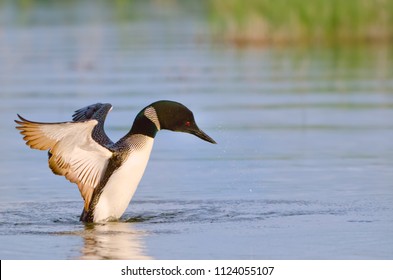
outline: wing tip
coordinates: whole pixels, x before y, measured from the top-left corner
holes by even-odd
[[[39,123],[37,122],[31,121],[23,117],[19,114],[17,114],[17,115],[19,119],[20,120],[15,120],[13,121],[19,125],[23,126],[30,125],[36,125],[41,124],[43,123]]]
[[[21,114],[17,114],[19,120],[14,120],[14,122],[18,125],[15,127],[23,137],[22,139],[24,140],[26,145],[33,149],[42,150],[46,150],[50,148],[50,147],[46,145],[47,141],[42,142],[41,135],[43,134],[40,128],[41,123],[35,122],[28,120],[20,115]]]
[[[21,116],[22,115],[17,114],[17,115],[19,119],[20,120],[14,120],[14,122],[18,125],[14,127],[19,130],[22,135],[26,135],[25,134],[24,132],[25,132],[27,127],[30,122],[31,124],[31,122]]]
[[[20,125],[27,121],[25,118],[24,118],[19,114],[17,114],[17,115],[19,119],[20,120],[17,119],[13,121],[18,124],[19,125]]]
[[[105,115],[100,118],[103,118],[103,122],[105,119],[107,114],[111,111],[113,106],[109,103],[103,103],[97,102],[99,103],[92,104],[79,109],[74,111],[74,113],[72,116],[72,120],[76,122],[78,122],[93,119],[100,117],[96,115],[98,111],[104,112]]]

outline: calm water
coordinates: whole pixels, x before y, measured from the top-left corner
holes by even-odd
[[[129,7],[110,7],[83,1],[67,6],[47,6],[18,7],[4,3],[0,5],[0,142],[0,259],[393,259],[393,87],[392,50],[384,47],[361,48],[347,47],[342,49],[238,48],[207,41],[208,22],[204,17],[206,7],[166,5],[159,1],[154,4],[134,4]],[[170,99],[184,103],[193,110],[200,127],[217,141],[219,145],[212,145],[189,135],[167,132],[158,133],[149,165],[133,200],[120,222],[86,227],[78,221],[83,204],[77,188],[61,177],[53,175],[47,166],[46,153],[28,149],[15,129],[13,121],[18,113],[32,120],[52,122],[69,120],[74,110],[96,102],[111,102],[114,107],[108,118],[106,128],[112,139],[116,140],[126,133],[139,109],[158,99]]]

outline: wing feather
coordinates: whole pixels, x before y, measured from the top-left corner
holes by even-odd
[[[97,103],[82,108],[75,111],[75,112],[72,116],[72,120],[76,122],[89,120],[94,119],[98,121],[98,125],[94,129],[92,134],[92,138],[96,141],[100,143],[104,146],[109,146],[115,144],[111,140],[106,134],[104,128],[104,123],[108,114],[112,110],[112,105],[108,103]]]
[[[76,110],[74,114],[72,115],[73,121],[80,121],[92,119],[97,119],[100,123],[100,121],[104,122],[107,115],[112,108],[112,105],[108,103],[104,103],[104,104],[100,103],[96,103],[96,104],[89,105],[80,109]]]
[[[71,183],[76,183],[85,202],[85,208],[87,211],[94,188],[98,185],[106,169],[109,160],[112,156],[112,152],[106,148],[94,141],[92,137],[92,132],[98,121],[93,119],[91,120],[75,122],[49,123],[32,122],[18,115],[19,120],[14,121],[19,125],[15,128],[19,129],[27,145],[34,149],[43,150],[49,150],[50,154],[48,162],[51,169],[55,174],[65,176]]]

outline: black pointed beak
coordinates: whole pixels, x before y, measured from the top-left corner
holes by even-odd
[[[218,144],[213,139],[204,132],[197,127],[189,130],[188,132],[196,136],[205,141],[215,144]]]

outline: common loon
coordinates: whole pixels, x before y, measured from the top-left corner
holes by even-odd
[[[208,142],[215,144],[214,140],[198,128],[192,112],[186,107],[178,102],[163,100],[152,103],[141,110],[137,115],[129,132],[114,144],[104,132],[104,123],[107,115],[112,108],[111,104],[105,104],[97,103],[77,110],[73,116],[73,120],[69,122],[45,123],[29,121],[18,114],[19,120],[15,120],[26,144],[31,148],[41,150],[48,150],[48,157],[49,166],[54,174],[64,176],[71,182],[77,184],[84,201],[84,207],[80,218],[81,222],[105,222],[119,219],[124,213],[130,202],[142,177],[149,159],[156,133],[162,129],[190,133]]]

